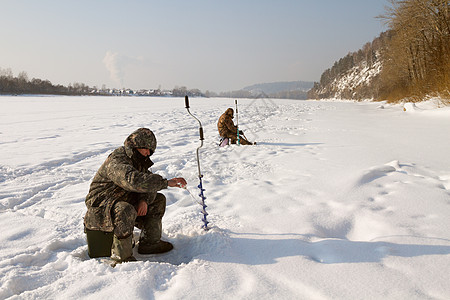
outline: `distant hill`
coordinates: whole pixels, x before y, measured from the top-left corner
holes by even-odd
[[[289,82],[279,82],[265,83],[255,84],[242,89],[248,91],[263,92],[269,94],[277,93],[285,91],[307,91],[313,87],[313,82],[295,81]]]
[[[279,98],[302,99],[307,99],[307,91],[311,89],[314,84],[313,82],[297,81],[292,81],[290,82],[282,82],[262,83],[256,84],[249,86],[243,88],[242,90],[250,93],[255,96],[262,95],[273,98]]]

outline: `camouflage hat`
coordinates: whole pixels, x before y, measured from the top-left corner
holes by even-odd
[[[128,136],[124,143],[125,147],[130,148],[144,148],[149,149],[153,152],[155,151],[157,144],[156,138],[152,131],[146,128],[140,128],[136,130],[133,133]]]

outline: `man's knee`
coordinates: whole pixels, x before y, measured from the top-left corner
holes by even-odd
[[[157,193],[155,199],[155,201],[159,203],[163,203],[165,207],[166,202],[166,198],[164,194],[161,193]]]
[[[134,225],[137,216],[137,212],[133,205],[122,201],[118,201],[113,207],[113,213],[114,233],[117,237],[122,239],[127,237],[133,233]]]
[[[158,218],[162,218],[165,212],[166,206],[166,199],[165,195],[161,193],[157,193],[155,199],[150,203],[148,208],[149,212],[148,215],[151,217]]]
[[[154,197],[148,204],[147,214],[144,216],[138,216],[136,219],[135,226],[141,229],[144,228],[145,224],[146,224],[148,219],[160,219],[164,216],[166,205],[166,198],[164,194],[158,193]]]

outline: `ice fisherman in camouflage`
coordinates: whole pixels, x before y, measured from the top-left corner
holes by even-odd
[[[112,259],[118,262],[122,262],[136,260],[133,256],[133,231],[135,226],[141,229],[138,247],[138,254],[152,254],[170,251],[174,247],[171,243],[161,240],[162,226],[162,218],[165,212],[166,200],[165,195],[156,192],[169,187],[182,187],[186,186],[185,178],[178,178],[166,179],[159,175],[151,173],[149,169],[154,163],[149,159],[157,147],[157,141],[152,131],[146,128],[139,128],[127,137],[123,146],[114,150],[100,167],[93,179],[86,200],[87,212],[84,219],[84,224],[87,229],[114,233],[111,255]]]
[[[233,120],[234,116],[234,111],[232,108],[228,108],[220,117],[217,124],[218,128],[219,134],[222,138],[229,138],[231,142],[231,144],[236,144],[237,140],[237,128],[234,124]],[[245,145],[253,145],[253,143],[248,141],[244,136],[240,136],[244,134],[243,133],[242,131],[239,131],[240,135],[239,140],[240,144]]]

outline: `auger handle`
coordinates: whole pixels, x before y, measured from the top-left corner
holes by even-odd
[[[200,140],[202,141],[204,140],[204,136],[203,129],[202,125],[199,119],[192,114],[189,110],[189,100],[187,94],[185,97],[185,102],[186,108],[188,112],[192,117],[198,121],[199,125],[199,130]]]
[[[200,167],[199,150],[203,145],[204,136],[203,133],[203,128],[201,123],[199,119],[192,114],[189,109],[189,100],[187,94],[185,97],[185,102],[186,108],[188,112],[199,124],[199,131],[200,139],[201,143],[199,147],[197,148],[196,153],[198,168],[198,175],[200,179],[202,176]]]
[[[202,141],[204,140],[203,131],[203,127],[199,127],[199,133],[201,142]]]

